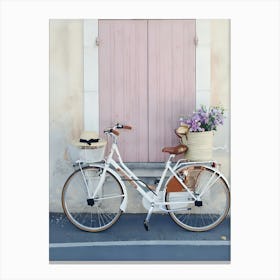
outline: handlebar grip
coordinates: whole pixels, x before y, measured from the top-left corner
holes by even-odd
[[[123,125],[123,129],[127,129],[131,130],[133,128],[131,126],[127,125]]]

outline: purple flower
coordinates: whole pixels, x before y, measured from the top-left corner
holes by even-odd
[[[190,131],[195,132],[207,131],[216,130],[218,125],[222,125],[225,117],[224,116],[224,109],[220,107],[210,107],[208,111],[205,106],[201,106],[197,111],[193,112],[193,114],[189,117],[184,119],[184,123],[188,125],[190,130]]]

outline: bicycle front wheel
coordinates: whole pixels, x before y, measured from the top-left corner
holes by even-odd
[[[183,167],[177,170],[177,174],[183,181],[193,195],[193,197],[177,180],[177,187],[174,188],[174,178],[168,181],[165,195],[166,207],[172,219],[180,226],[185,229],[192,231],[207,231],[219,225],[225,218],[229,212],[230,202],[230,194],[228,186],[224,178],[220,174],[219,172],[204,166],[191,166]],[[201,194],[201,202],[195,202],[194,197],[198,198]]]
[[[67,180],[63,188],[62,195],[62,204],[64,212],[70,221],[77,227],[82,230],[92,232],[97,232],[105,230],[112,226],[118,219],[121,214],[120,206],[124,198],[124,194],[121,186],[119,182],[113,174],[107,171],[105,175],[105,181],[94,199],[91,198],[95,191],[104,169],[102,167],[88,166],[90,167],[85,167],[74,172]]]

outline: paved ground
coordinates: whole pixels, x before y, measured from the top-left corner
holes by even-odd
[[[52,213],[50,216],[50,239],[49,260],[52,262],[58,261],[62,262],[73,261],[112,261],[116,262],[129,261],[135,261],[139,262],[148,261],[158,262],[163,261],[193,261],[197,262],[199,261],[230,262],[230,220],[226,219],[223,223],[211,231],[199,233],[190,232],[183,229],[176,225],[168,215],[158,214],[153,214],[150,223],[150,229],[148,232],[144,229],[143,222],[146,214],[124,214],[120,217],[119,221],[106,231],[98,233],[90,233],[82,231],[73,226],[62,214],[56,214]]]

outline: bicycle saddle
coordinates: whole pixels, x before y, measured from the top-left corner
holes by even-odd
[[[181,145],[183,144],[173,147],[164,147],[162,150],[162,152],[166,152],[167,153],[176,155],[181,154],[187,151],[188,149],[189,148],[185,145]]]

